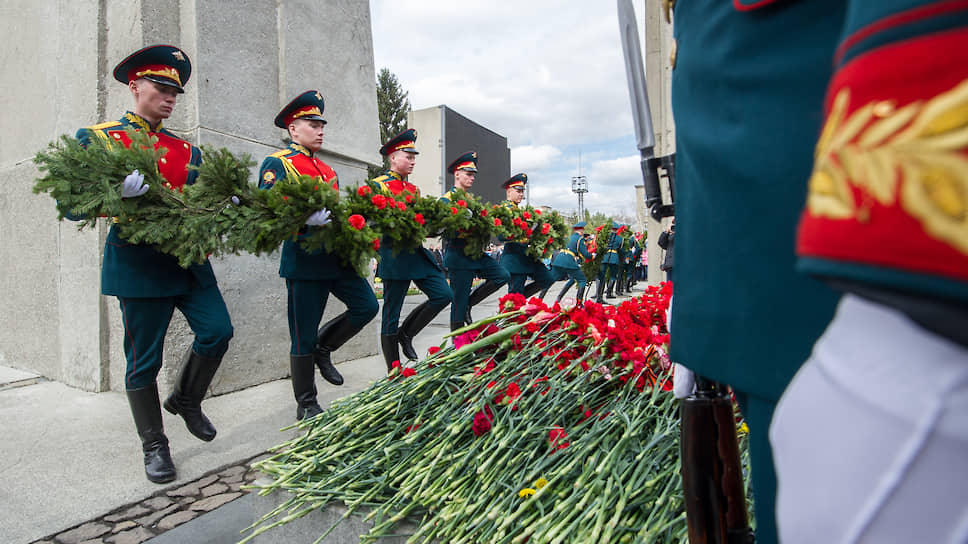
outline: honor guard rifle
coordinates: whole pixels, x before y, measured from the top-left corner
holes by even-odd
[[[680,402],[680,462],[690,544],[750,544],[754,542],[753,531],[749,528],[732,400],[725,385],[697,375],[695,393]],[[640,152],[646,205],[652,218],[658,221],[674,215],[674,197],[668,204],[664,203],[661,188],[663,170],[670,194],[674,196],[675,176],[674,154],[656,158],[654,153],[655,141],[636,20],[632,0],[617,0],[619,23],[637,143]]]

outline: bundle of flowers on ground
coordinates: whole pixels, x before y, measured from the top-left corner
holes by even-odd
[[[549,307],[539,300],[510,295],[501,299],[501,314],[453,332],[453,346],[443,345],[415,367],[399,368],[366,390],[336,402],[317,418],[299,423],[305,434],[277,448],[275,454],[255,466],[275,480],[260,492],[284,491],[284,500],[276,510],[248,529],[250,537],[336,502],[347,505],[346,517],[363,506],[374,524],[362,543],[399,532],[398,523],[406,519],[417,524],[408,542],[487,543],[681,542],[687,538],[678,471],[678,407],[670,391],[665,320],[672,285],[666,284],[614,307],[587,302],[583,307]]]

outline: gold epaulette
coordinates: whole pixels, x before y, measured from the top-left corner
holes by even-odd
[[[103,130],[109,128],[122,125],[119,121],[109,121],[106,122],[94,125],[95,126],[85,127],[89,130]]]

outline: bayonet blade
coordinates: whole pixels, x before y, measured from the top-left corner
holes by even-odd
[[[654,151],[655,141],[642,55],[634,8],[631,0],[617,0],[620,31],[629,90],[637,146],[641,153],[643,158],[654,158]]]

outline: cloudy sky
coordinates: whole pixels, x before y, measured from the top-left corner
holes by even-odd
[[[376,71],[385,67],[395,74],[409,96],[413,110],[444,104],[472,120],[506,137],[511,151],[511,171],[529,173],[531,205],[549,205],[561,210],[577,209],[577,196],[571,192],[571,177],[579,175],[579,165],[589,184],[584,204],[588,210],[634,217],[634,185],[642,183],[634,137],[615,1],[577,2],[573,0],[413,0],[405,2],[370,0]],[[641,2],[635,2],[642,32]]]

